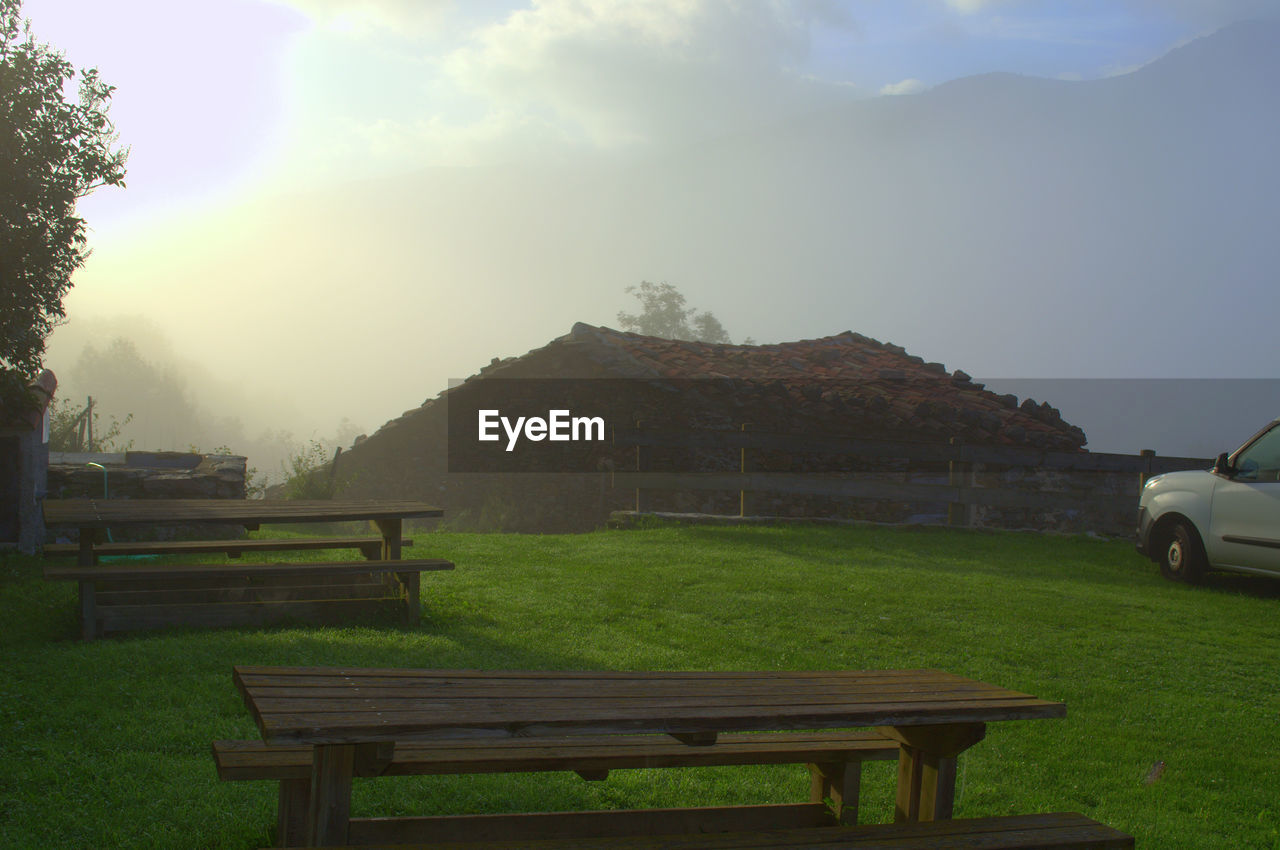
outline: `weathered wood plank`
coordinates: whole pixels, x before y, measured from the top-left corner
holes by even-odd
[[[215,577],[276,576],[334,573],[352,573],[395,572],[449,570],[455,568],[451,562],[440,559],[407,559],[392,562],[376,560],[310,562],[304,561],[254,564],[234,563],[197,563],[167,564],[151,562],[121,563],[67,567],[44,565],[43,572],[45,580],[70,580],[135,579],[153,577],[157,579]]]
[[[495,671],[421,668],[379,668],[234,665],[233,680],[261,684],[314,679],[345,682],[356,680],[363,682],[382,679],[390,681],[417,681],[438,684],[472,681],[478,684],[517,683],[522,687],[541,681],[559,686],[572,682],[608,682],[611,689],[626,681],[635,681],[656,684],[684,682],[696,682],[699,688],[713,687],[717,682],[785,687],[811,682],[830,684],[865,682],[906,681],[929,684],[946,681],[976,682],[959,675],[931,668],[876,670],[802,671],[786,670],[764,671],[644,671],[585,670],[581,671],[500,670]]]
[[[367,581],[381,583],[386,576],[392,574],[387,572],[371,572],[367,570],[358,572],[340,571],[331,573],[325,572],[299,572],[294,574],[186,576],[169,577],[143,576],[103,579],[96,580],[95,584],[99,593],[178,589],[241,589],[341,585]]]
[[[46,499],[43,504],[46,524],[88,527],[103,527],[129,525],[184,525],[192,523],[249,524],[374,520],[393,518],[421,518],[443,516],[442,509],[423,502],[408,500],[246,500],[224,499],[70,499],[66,500]]]
[[[306,834],[309,847],[327,844],[346,844],[348,839],[348,824],[350,812],[351,783],[357,746],[345,745],[317,746],[314,750]]]
[[[101,624],[99,619],[94,582],[81,580],[79,584],[79,592],[81,627],[81,640],[90,641],[101,634]]]
[[[661,735],[577,736],[562,738],[511,738],[498,741],[439,741],[398,743],[384,775],[400,775],[624,769],[820,762],[827,765],[868,760],[896,760],[898,744],[871,730],[832,732],[721,734],[714,746],[692,748]],[[259,741],[214,741],[212,748],[219,777],[226,780],[306,778],[311,770],[311,747],[307,745],[272,745]]]
[[[310,789],[312,763],[310,747],[308,748],[305,772],[302,776],[283,779],[279,782],[277,817],[277,838],[279,846],[300,845],[306,840],[307,820],[309,813]]]
[[[409,842],[499,841],[562,840],[583,837],[612,837],[682,833],[714,833],[741,830],[812,828],[835,825],[837,821],[828,808],[820,803],[766,805],[513,814],[383,818],[355,818],[350,821],[349,840],[354,844],[399,844]]]
[[[977,698],[1002,698],[1024,696],[1018,692],[983,683],[963,680],[892,679],[825,683],[805,680],[753,684],[749,681],[721,680],[694,691],[686,682],[655,680],[649,690],[643,681],[620,680],[609,683],[607,692],[592,690],[592,680],[565,681],[561,690],[550,680],[524,680],[506,677],[492,683],[443,679],[439,681],[386,678],[367,679],[354,675],[345,679],[338,677],[292,677],[285,679],[255,676],[244,679],[254,688],[256,698],[297,698],[311,700],[385,698],[425,699],[503,698],[517,701],[572,698],[613,703],[627,699],[654,700],[670,698],[691,698],[704,701],[766,698],[840,697],[879,699],[917,694],[928,697],[943,693],[968,695]]]
[[[731,831],[707,834],[643,835],[541,839],[517,838],[507,841],[469,841],[448,844],[454,850],[537,850],[554,847],[566,850],[762,850],[773,847],[782,850],[835,850],[839,848],[866,848],[870,850],[1064,850],[1133,850],[1134,837],[1075,813],[1050,813],[904,824]],[[426,845],[402,844],[400,850],[425,850]]]
[[[265,739],[274,742],[332,740],[397,740],[534,735],[640,733],[644,732],[687,733],[828,728],[877,725],[908,726],[1065,716],[1065,706],[937,671],[901,671],[890,676],[834,671],[811,675],[662,673],[491,674],[457,675],[455,671],[402,671],[288,668],[236,668],[232,673],[256,716]],[[385,694],[367,687],[380,681],[409,689],[414,705],[389,709],[376,703]],[[307,702],[315,687],[350,689],[348,700],[326,696]],[[565,688],[594,682],[598,690],[589,697],[565,699]],[[459,684],[486,677],[500,689],[469,692]],[[814,678],[835,681],[830,693],[813,691]],[[902,693],[884,694],[871,685],[908,685]],[[650,694],[630,692],[636,680],[651,683]],[[301,698],[301,705],[273,702]],[[288,683],[301,681],[290,694]],[[727,699],[742,685],[740,696]]]
[[[811,785],[810,798],[812,802],[829,802],[834,815],[841,824],[856,825],[858,821],[858,812],[860,803],[861,761],[842,760],[833,762],[809,763],[808,767],[811,775]]]
[[[261,602],[266,603],[311,600],[371,599],[403,599],[403,592],[398,592],[372,577],[363,582],[327,583],[292,583],[275,586],[259,586],[183,588],[177,587],[148,590],[98,591],[97,596],[98,604],[107,607],[121,605],[150,606],[177,604],[217,604],[247,602]]]
[[[313,538],[279,538],[267,539],[104,542],[93,544],[93,551],[96,556],[164,554],[202,554],[221,553],[236,558],[246,552],[307,551],[330,549],[359,549],[368,557],[378,557],[384,542],[381,537],[317,537]],[[81,549],[79,543],[61,544],[45,544],[42,551],[45,556],[60,556],[77,555]],[[412,539],[402,538],[401,547],[413,546]]]
[[[621,708],[598,714],[567,710],[549,711],[497,709],[465,715],[447,705],[432,706],[439,710],[374,713],[262,713],[260,726],[265,739],[273,742],[296,741],[324,742],[496,737],[523,735],[678,733],[754,729],[814,729],[887,724],[901,726],[940,723],[958,723],[1057,717],[1066,716],[1062,704],[1033,700],[982,701],[818,705],[791,705],[733,711],[710,705],[667,710],[662,718],[646,707]]]
[[[480,717],[505,711],[552,716],[575,712],[584,717],[606,714],[615,710],[674,711],[714,710],[729,717],[743,711],[805,707],[816,709],[856,704],[860,706],[934,704],[942,700],[981,705],[997,702],[1015,702],[1021,699],[1015,692],[989,692],[958,689],[941,689],[934,692],[879,693],[872,691],[857,693],[750,694],[702,696],[632,694],[628,696],[575,695],[467,696],[473,716]],[[449,710],[463,694],[389,697],[382,694],[354,695],[335,697],[294,694],[282,697],[256,696],[255,703],[264,714],[284,714],[299,713],[358,715],[362,713],[389,715],[397,713],[428,713]],[[704,739],[696,734],[682,734],[681,742],[695,746],[714,743],[714,737],[708,729]]]

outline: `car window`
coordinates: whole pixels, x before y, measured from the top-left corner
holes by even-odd
[[[1275,426],[1251,444],[1236,457],[1235,462],[1237,477],[1248,480],[1269,481],[1277,481],[1280,476],[1280,426]]]

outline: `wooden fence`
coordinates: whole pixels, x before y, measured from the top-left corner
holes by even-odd
[[[954,439],[947,443],[869,440],[835,436],[782,434],[752,431],[746,424],[738,431],[662,431],[645,429],[638,423],[635,429],[614,430],[614,446],[634,449],[634,470],[614,472],[614,487],[635,490],[635,510],[640,513],[650,508],[644,491],[739,491],[739,515],[754,515],[754,494],[769,493],[948,505],[947,524],[972,525],[976,506],[1012,509],[1083,511],[1092,514],[1123,512],[1136,516],[1137,493],[1148,477],[1168,471],[1209,468],[1212,459],[1158,456],[1149,449],[1137,455],[1051,451],[1026,447],[965,444]],[[758,471],[756,460],[764,452],[850,457],[866,461],[905,460],[908,466],[946,467],[946,484],[858,479],[857,473],[802,473]],[[979,485],[977,471],[989,467],[1015,467],[1066,474],[1078,481],[1078,474],[1103,476],[1132,475],[1133,486],[1122,493],[1099,492],[1086,484],[1084,493],[1023,489]],[[654,471],[651,455],[655,448],[712,451],[739,450],[737,472]]]

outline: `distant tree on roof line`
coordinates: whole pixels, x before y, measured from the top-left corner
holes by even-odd
[[[127,150],[115,147],[116,138],[106,110],[114,88],[101,81],[95,68],[80,72],[78,101],[64,100],[64,86],[77,76],[70,63],[48,45],[36,42],[21,14],[21,0],[0,0],[0,162],[4,171],[0,181],[0,403],[20,405],[25,386],[41,369],[46,337],[63,317],[62,298],[71,286],[71,276],[87,256],[84,220],[75,215],[75,202],[102,185],[123,185]]]
[[[628,286],[624,290],[641,302],[640,313],[618,312],[617,318],[623,330],[667,339],[692,340],[714,343],[732,343],[729,335],[716,317],[708,311],[699,312],[686,305],[686,299],[676,288],[668,283],[656,284],[643,280],[638,286]]]

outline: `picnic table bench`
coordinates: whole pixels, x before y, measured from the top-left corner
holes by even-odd
[[[483,840],[422,844],[397,844],[395,850],[634,850],[861,850],[1039,850],[1132,850],[1135,844],[1132,836],[1076,813],[1051,813],[909,823],[757,830],[748,828],[709,834],[640,834],[575,838],[521,838],[514,840]]]
[[[380,537],[347,536],[341,537],[228,539],[224,540],[194,540],[94,542],[91,548],[95,564],[103,556],[223,554],[238,559],[245,553],[320,550],[358,549],[367,560],[380,559],[385,541]],[[79,543],[55,543],[43,545],[44,556],[78,556],[81,549]],[[400,542],[401,549],[414,545],[412,539],[403,537]]]
[[[45,500],[45,524],[78,527],[77,565],[64,567],[45,563],[44,578],[78,582],[82,638],[89,640],[109,632],[175,626],[258,626],[291,621],[342,622],[384,611],[399,611],[405,621],[415,622],[420,612],[420,572],[452,569],[454,564],[442,559],[401,559],[402,547],[412,543],[401,534],[404,518],[441,516],[441,509],[414,501],[130,500]],[[380,530],[380,537],[286,538],[275,540],[216,540],[127,543],[98,542],[100,530],[116,526],[241,525],[252,530],[269,523],[337,522],[371,520]],[[245,552],[275,551],[360,548],[364,560],[270,563],[176,563],[139,560],[101,563],[102,555],[173,555],[223,553],[236,557]],[[70,546],[55,544],[52,554],[69,554]]]
[[[298,562],[247,564],[173,564],[141,563],[59,567],[46,565],[43,570],[45,580],[73,580],[79,583],[80,613],[84,628],[94,637],[111,632],[168,627],[261,626],[299,620],[321,623],[345,623],[354,617],[371,616],[392,607],[401,608],[404,621],[416,622],[420,603],[420,572],[453,569],[453,563],[439,559],[401,559],[384,561]]]
[[[417,741],[397,744],[389,761],[379,766],[379,776],[559,771],[573,771],[589,781],[603,781],[611,770],[756,764],[808,764],[811,776],[809,804],[754,807],[753,812],[761,821],[776,825],[786,818],[803,825],[857,823],[862,761],[897,759],[899,743],[873,730],[847,731],[720,735],[712,746],[688,746],[667,735],[591,736],[490,740]],[[211,745],[220,780],[277,780],[279,784],[277,835],[282,846],[305,841],[305,819],[311,792],[312,747],[299,744],[272,745],[259,741],[220,741]],[[520,835],[563,834],[601,829],[600,818],[589,811],[548,815],[449,816],[411,819],[351,819],[348,840],[356,844],[391,843],[403,836],[431,834],[436,840],[463,840],[486,834],[486,824],[496,822],[508,835],[521,817],[528,822],[518,830]],[[742,826],[744,814],[740,806],[701,810],[690,821],[702,829]],[[655,817],[640,811],[629,814],[632,820]],[[670,823],[676,817],[665,812],[661,818]],[[610,813],[609,823],[620,820]]]
[[[444,817],[350,818],[351,785],[354,776],[389,775],[397,753],[421,742],[491,749],[489,768],[521,766],[519,748],[541,744],[559,769],[597,768],[601,763],[572,762],[577,736],[608,736],[618,745],[645,748],[661,733],[683,764],[762,732],[869,728],[898,747],[895,819],[912,827],[884,834],[888,838],[929,834],[911,831],[918,822],[951,820],[957,756],[985,736],[987,722],[1065,716],[1064,705],[935,670],[814,672],[593,672],[234,667],[233,677],[268,747],[304,747],[311,749],[305,830],[290,815],[283,835],[293,841],[300,832],[309,847],[360,841],[407,844],[464,838],[525,843],[539,836],[561,842],[595,836],[581,847],[718,847],[712,837],[670,837],[669,833],[727,830],[759,834],[741,846],[774,846],[775,830],[805,827],[806,841],[817,835],[816,826],[839,821],[821,804]],[[1007,831],[1004,826],[983,827],[988,834],[975,844],[964,823],[933,828],[965,836],[965,847],[1131,847],[1131,839],[1087,820],[1074,821],[1074,826],[1106,836],[1100,843],[1051,843],[1022,835],[1022,845],[990,837]],[[834,777],[813,782],[827,797],[836,785]],[[1048,830],[1050,815],[1021,823]]]

